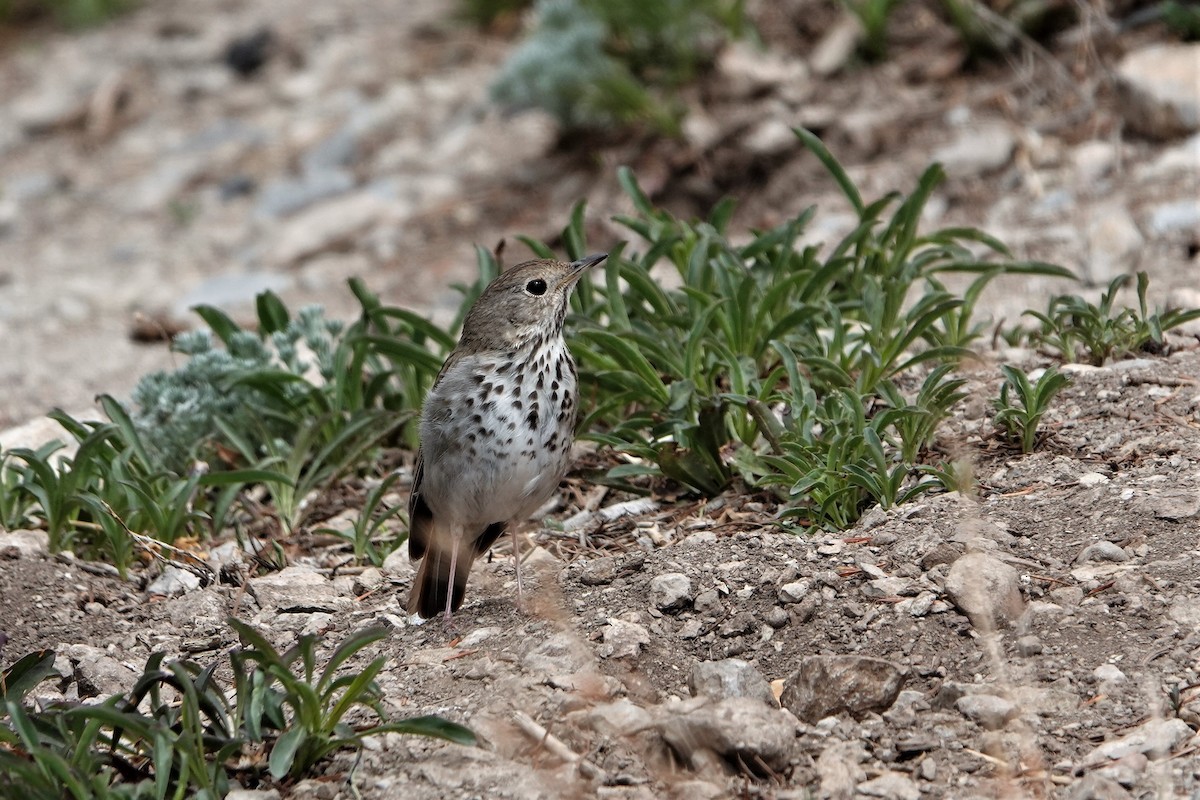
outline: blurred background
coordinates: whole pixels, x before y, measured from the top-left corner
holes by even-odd
[[[517,234],[551,240],[584,199],[593,250],[628,235],[609,219],[630,209],[616,181],[617,166],[630,165],[654,201],[681,216],[704,216],[725,195],[738,200],[733,230],[764,228],[817,205],[804,243],[836,242],[856,221],[826,172],[791,132],[799,125],[819,134],[869,198],[910,188],[931,160],[943,162],[948,176],[925,211],[930,224],[979,226],[1008,244],[1017,257],[1049,260],[1074,270],[1094,295],[1115,276],[1146,269],[1159,302],[1200,306],[1200,5],[1060,0],[345,0],[0,0],[0,429],[61,407],[77,413],[100,391],[124,396],[144,373],[176,364],[168,338],[198,322],[187,309],[208,302],[250,321],[255,293],[270,288],[292,306],[320,302],[333,316],[357,309],[345,279],[361,275],[386,301],[439,315],[458,305],[450,284],[473,279],[476,245],[492,250],[503,238],[506,264],[529,256]],[[992,307],[997,323],[1069,286],[1041,278],[1001,280]]]

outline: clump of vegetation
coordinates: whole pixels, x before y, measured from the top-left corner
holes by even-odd
[[[675,129],[683,110],[669,103],[665,93],[691,80],[712,58],[726,35],[739,33],[743,18],[740,1],[708,0],[659,0],[649,3],[632,0],[539,0],[534,9],[534,25],[527,39],[510,55],[491,87],[494,100],[512,109],[539,107],[551,113],[567,128],[593,128],[642,122],[667,132]]]
[[[920,231],[921,212],[943,175],[934,165],[910,192],[867,201],[819,139],[802,129],[796,134],[828,169],[857,215],[855,228],[828,247],[798,244],[815,208],[736,245],[727,234],[734,204],[722,201],[705,220],[682,220],[654,206],[627,169],[618,175],[635,211],[619,220],[639,241],[611,248],[603,282],[582,282],[574,293],[568,331],[579,365],[585,413],[580,435],[606,447],[621,462],[596,479],[632,492],[648,492],[665,478],[701,495],[715,496],[737,483],[776,493],[800,524],[841,528],[873,504],[889,507],[933,490],[962,488],[963,471],[937,441],[939,427],[963,397],[964,380],[956,371],[985,329],[976,311],[991,282],[1001,274],[1071,275],[1059,266],[1014,260],[1001,242],[973,228]],[[52,548],[111,561],[125,572],[150,542],[215,537],[230,529],[272,534],[324,529],[343,537],[356,560],[378,564],[404,540],[402,512],[391,499],[397,477],[379,468],[385,446],[415,447],[415,417],[471,304],[501,268],[496,255],[478,248],[478,280],[463,288],[459,316],[446,330],[407,310],[386,306],[357,280],[349,282],[362,313],[348,326],[331,323],[313,308],[292,316],[275,295],[260,296],[255,330],[245,330],[215,308],[197,309],[212,333],[183,340],[191,359],[173,374],[156,375],[139,386],[133,410],[108,397],[100,399],[109,421],[84,423],[56,412],[78,448],[61,460],[56,446],[0,453],[0,524],[46,528]],[[1036,337],[1070,360],[1086,349],[1097,362],[1162,341],[1162,331],[1200,316],[1200,311],[1148,312],[1145,275],[1139,276],[1139,310],[1116,309],[1117,280],[1096,307],[1072,297],[1055,298]],[[1037,444],[1038,424],[1063,381],[1053,373],[1031,386],[1014,375],[1001,395],[997,424],[1027,451]],[[321,497],[339,485],[361,492],[360,514],[336,526],[323,525]],[[573,259],[588,252],[580,203],[561,236]],[[665,288],[650,273],[664,265],[678,274],[680,288]],[[946,289],[945,277],[954,274],[972,276],[961,294]],[[539,256],[555,255],[544,243],[522,239]]]
[[[940,0],[939,7],[947,22],[954,28],[970,59],[977,59],[1010,51],[1018,41],[1036,40],[1051,31],[1060,29],[1074,19],[1078,11],[1073,4],[1054,0],[1013,0],[1009,2],[991,3],[980,0]],[[887,56],[887,34],[892,15],[902,4],[896,0],[842,0],[843,4],[858,20],[863,28],[859,52],[866,61],[882,61]]]
[[[1147,299],[1149,279],[1145,272],[1138,272],[1137,277],[1138,309],[1125,307],[1116,303],[1117,295],[1132,279],[1125,274],[1112,280],[1096,305],[1077,295],[1060,295],[1051,299],[1044,313],[1031,310],[1024,312],[1040,322],[1040,327],[1028,335],[1035,346],[1048,346],[1066,361],[1075,362],[1085,358],[1088,363],[1099,366],[1110,360],[1142,352],[1162,349],[1164,332],[1199,318],[1200,309],[1149,310]]]
[[[1176,0],[1169,0],[1159,4],[1162,19],[1165,25],[1177,36],[1185,42],[1192,42],[1200,40],[1200,7],[1193,3],[1183,3]]]
[[[817,247],[797,248],[797,242],[816,209],[811,209],[742,245],[732,245],[725,233],[734,208],[723,202],[705,221],[683,221],[653,206],[627,170],[620,177],[638,213],[618,220],[644,240],[644,250],[611,253],[605,286],[581,285],[576,292],[574,326],[582,384],[592,389],[591,408],[581,434],[614,449],[631,461],[611,469],[604,479],[626,488],[640,476],[666,476],[706,496],[720,493],[737,477],[751,486],[775,488],[803,523],[844,527],[872,504],[892,505],[956,480],[933,445],[938,426],[962,396],[963,381],[953,371],[984,328],[972,317],[979,297],[996,275],[1018,273],[1071,276],[1066,270],[1045,263],[1014,261],[1001,243],[976,230],[951,229],[922,234],[918,229],[922,208],[943,175],[937,166],[927,171],[912,194],[865,201],[839,164],[813,135],[796,132],[829,169],[860,218],[854,230],[824,253]],[[562,236],[571,255],[584,252],[581,207]],[[661,261],[677,271],[683,287],[665,290],[649,273]],[[955,272],[976,276],[962,297],[948,291],[940,279]],[[973,245],[983,245],[996,259],[974,256]]]
[[[1019,445],[1022,453],[1027,454],[1035,449],[1039,435],[1039,426],[1054,397],[1071,382],[1069,378],[1061,373],[1053,366],[1045,370],[1036,381],[1031,381],[1025,373],[1010,365],[1001,365],[1004,378],[999,397],[993,403],[996,410],[995,423],[1009,440]]]
[[[386,663],[382,655],[353,671],[344,670],[348,662],[387,634],[382,628],[369,628],[343,640],[318,670],[317,638],[308,634],[282,654],[249,625],[230,619],[243,644],[229,655],[230,688],[218,679],[219,662],[205,667],[188,660],[166,662],[161,653],[152,655],[131,690],[88,705],[60,703],[38,710],[28,708],[28,695],[41,681],[54,676],[55,652],[44,649],[21,658],[0,675],[0,795],[35,800],[90,800],[187,797],[220,800],[238,783],[251,785],[304,777],[335,751],[360,747],[367,736],[396,733],[434,737],[472,746],[477,740],[469,729],[433,715],[389,722],[382,708],[383,695],[375,679]],[[349,715],[361,709],[374,714],[374,722],[351,724]]]
[[[532,4],[532,0],[459,0],[459,15],[464,19],[481,27],[487,27],[502,18],[522,13]]]
[[[59,23],[71,27],[87,27],[102,23],[134,7],[136,0],[0,0],[0,20],[20,21],[34,19],[48,15],[54,17]]]

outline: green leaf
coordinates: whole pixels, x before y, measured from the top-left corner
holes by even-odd
[[[417,735],[443,739],[458,744],[468,746],[476,746],[478,742],[476,735],[470,729],[437,716],[423,716],[385,723],[372,729],[372,733],[393,733]]]
[[[274,292],[267,291],[259,294],[256,298],[256,308],[259,324],[259,334],[263,337],[285,330],[290,320],[290,315],[285,305]]]
[[[32,652],[19,659],[7,669],[0,673],[0,701],[21,701],[27,693],[47,678],[59,675],[54,666],[56,654],[53,650],[45,649]]]
[[[207,305],[196,305],[191,310],[195,313],[205,322],[222,343],[228,347],[233,336],[243,330],[230,317],[221,310],[215,307]]]
[[[268,762],[270,774],[277,780],[282,780],[290,774],[299,750],[306,740],[307,736],[306,732],[302,727],[296,726],[289,729],[279,736],[272,747]]]

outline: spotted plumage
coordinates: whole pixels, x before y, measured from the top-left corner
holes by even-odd
[[[572,289],[585,270],[606,258],[599,254],[571,263],[549,260],[529,261],[507,270],[488,286],[467,316],[458,346],[448,357],[425,402],[420,425],[420,444],[410,504],[409,556],[421,561],[408,602],[408,611],[427,618],[443,611],[446,621],[460,607],[472,562],[495,542],[511,523],[529,517],[551,496],[567,468],[576,415],[577,380],[574,364],[561,332]]]

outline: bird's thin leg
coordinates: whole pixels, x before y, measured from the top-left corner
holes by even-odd
[[[456,583],[456,570],[460,544],[462,537],[462,526],[452,526],[451,531],[451,546],[452,550],[449,574],[449,584],[447,588],[447,596],[443,619],[443,623],[446,628],[451,627],[452,608]]]
[[[517,528],[516,524],[510,527],[512,539],[512,548],[515,567],[517,590],[517,599],[516,603],[518,611],[524,612],[522,576],[521,569],[521,556]]]

